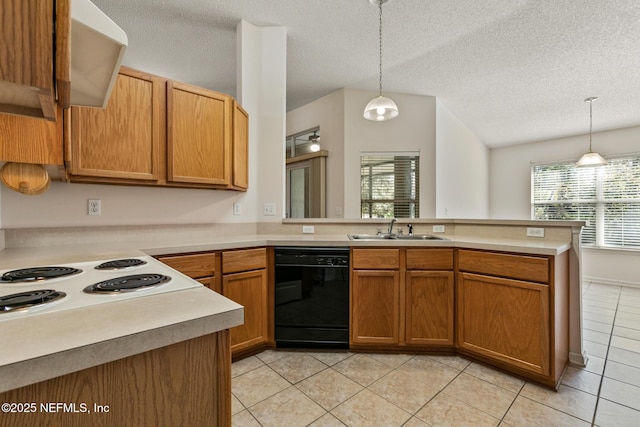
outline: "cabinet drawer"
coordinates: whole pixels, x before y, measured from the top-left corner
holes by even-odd
[[[267,262],[267,252],[266,248],[259,248],[255,249],[251,249],[234,251],[227,251],[222,253],[222,270],[224,274],[246,271],[266,268]]]
[[[158,257],[159,260],[164,263],[190,277],[196,279],[214,275],[215,269],[215,261],[216,253],[212,252],[213,253],[207,253],[187,255],[169,256]]]
[[[460,271],[465,271],[517,279],[542,283],[548,283],[549,279],[549,259],[546,257],[541,257],[521,255],[483,252],[481,251],[463,250],[459,250],[458,255],[458,267]]]
[[[406,268],[409,270],[453,270],[453,249],[406,249]]]
[[[400,249],[353,249],[352,254],[352,265],[354,269],[395,269],[399,268],[400,262]]]

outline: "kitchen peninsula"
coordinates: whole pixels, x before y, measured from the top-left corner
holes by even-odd
[[[478,265],[473,256],[489,256],[487,265],[496,268],[523,257],[532,261],[536,272],[545,271],[544,276],[534,276],[523,285],[515,283],[528,299],[531,289],[540,290],[538,302],[549,296],[550,305],[541,308],[550,341],[559,345],[558,352],[564,359],[535,366],[542,374],[533,374],[533,379],[551,386],[555,385],[568,358],[575,364],[584,364],[580,322],[580,222],[465,220],[413,220],[414,232],[423,233],[435,224],[445,225],[444,241],[353,241],[348,239],[347,233],[375,233],[376,228],[389,223],[371,220],[309,221],[285,220],[281,223],[224,225],[204,224],[167,226],[117,227],[79,228],[29,230],[25,229],[5,230],[5,249],[0,254],[0,266],[3,270],[31,265],[56,264],[141,255],[187,254],[259,247],[288,246],[349,246],[351,250],[394,249],[406,255],[409,250],[446,249],[452,254],[457,275],[455,280],[459,297],[462,282],[472,280],[487,283],[488,271],[473,271]],[[56,385],[57,378],[88,373],[90,377],[77,377],[77,386],[87,394],[82,395],[86,402],[109,405],[113,403],[89,387],[91,377],[114,376],[114,362],[126,368],[147,365],[155,378],[164,375],[165,366],[151,361],[180,360],[169,369],[182,369],[186,366],[203,373],[204,381],[229,396],[218,396],[224,406],[230,398],[228,370],[230,363],[229,344],[228,329],[242,323],[242,309],[238,305],[202,287],[171,293],[182,297],[176,302],[164,294],[146,297],[154,303],[144,309],[133,300],[116,304],[124,311],[110,309],[108,304],[16,320],[4,321],[0,345],[11,351],[0,358],[0,380],[4,401],[29,401],[35,390],[45,392],[64,386]],[[161,417],[151,409],[163,392],[153,393],[157,384],[134,376],[135,380],[125,376],[109,386],[116,390],[146,388],[145,402],[133,403],[146,416]],[[457,343],[451,349],[506,369],[510,364],[494,358],[489,352],[479,352],[460,342],[461,330],[456,330]],[[166,381],[186,400],[199,405],[202,395],[187,395],[195,392],[177,378]],[[545,238],[526,237],[528,227],[545,228]],[[517,279],[496,277],[490,290]],[[301,234],[302,225],[314,225],[315,234]],[[90,251],[88,237],[94,242],[105,242]],[[514,372],[524,375],[528,372],[522,363]],[[457,310],[474,308],[459,304]],[[217,363],[226,367],[221,370],[214,370]],[[217,359],[212,367],[206,360]],[[114,321],[118,328],[107,327]],[[53,246],[54,241],[65,246]],[[545,326],[537,331],[545,333]]]

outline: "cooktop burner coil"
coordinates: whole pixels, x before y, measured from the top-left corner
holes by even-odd
[[[0,282],[32,282],[74,275],[82,272],[82,269],[60,266],[46,266],[44,267],[36,267],[14,270],[4,273],[0,279]]]
[[[34,291],[29,291],[2,296],[0,296],[0,313],[7,313],[39,306],[55,301],[66,296],[66,293],[53,290],[36,290]]]
[[[157,287],[171,280],[169,276],[158,274],[139,274],[135,275],[130,275],[107,280],[88,286],[82,290],[86,293],[120,293],[137,291]]]
[[[144,265],[148,263],[143,260],[135,258],[131,258],[129,259],[121,259],[109,261],[103,263],[95,267],[95,269],[100,270],[115,270]]]

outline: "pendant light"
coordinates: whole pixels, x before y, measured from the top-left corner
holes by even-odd
[[[382,5],[389,0],[369,0],[371,4],[379,6],[379,95],[370,101],[366,106],[364,112],[364,118],[373,121],[381,121],[390,120],[398,116],[399,112],[397,106],[394,101],[387,97],[382,96]]]
[[[601,155],[596,152],[592,152],[592,105],[597,99],[597,97],[590,97],[584,100],[589,103],[590,109],[590,117],[589,140],[589,151],[581,157],[579,161],[574,165],[577,167],[588,167],[603,166],[607,164],[607,162]]]
[[[312,135],[308,137],[309,142],[311,142],[311,146],[310,144],[309,149],[311,152],[318,152],[320,149],[319,141],[321,137],[316,134],[317,131],[314,131]]]

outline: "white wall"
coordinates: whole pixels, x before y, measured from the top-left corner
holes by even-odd
[[[536,142],[495,149],[491,149],[490,160],[491,164],[490,175],[490,218],[505,219],[530,219],[531,181],[531,165],[538,163],[549,163],[561,161],[575,161],[588,150],[588,134]],[[604,156],[621,154],[634,152],[638,153],[640,148],[640,127],[634,127],[602,132],[593,133],[593,149]]]
[[[370,122],[362,117],[364,106],[378,93],[352,89],[342,89],[287,114],[287,135],[293,134],[319,125],[323,149],[329,149],[330,157],[328,165],[329,217],[335,212],[335,207],[344,205],[345,217],[360,218],[360,179],[358,166],[361,151],[420,151],[420,191],[421,203],[420,214],[421,218],[444,217],[471,218],[486,218],[489,214],[489,151],[482,141],[461,122],[435,97],[401,94],[388,94],[398,105],[400,116],[388,122]]]
[[[2,187],[2,218],[3,228],[59,227],[83,226],[201,223],[214,222],[253,222],[255,215],[250,209],[245,209],[242,216],[232,216],[232,205],[234,201],[243,201],[244,194],[227,191],[119,186],[111,185],[71,184],[60,182],[52,182],[50,189],[40,196],[26,196]],[[102,206],[102,216],[87,216],[87,199],[100,199]]]
[[[530,219],[531,187],[531,165],[537,163],[547,163],[561,161],[576,161],[588,148],[588,134],[581,135],[495,149],[491,150],[490,193],[490,217],[498,219]],[[632,284],[640,286],[640,252],[634,251],[591,249],[583,249],[582,268],[583,279],[616,284]],[[593,149],[606,157],[639,152],[640,126],[593,133]]]
[[[243,31],[238,37],[239,101],[249,113],[249,189],[246,193],[229,191],[81,184],[54,182],[46,193],[38,196],[25,196],[0,185],[0,217],[3,228],[133,225],[150,224],[234,223],[281,220],[284,186],[284,159],[286,72],[286,33],[283,27],[256,27],[244,22]],[[100,199],[102,203],[102,216],[87,216],[87,199]],[[261,214],[263,202],[276,202],[276,216],[266,217]],[[241,215],[233,215],[233,202],[241,203]]]
[[[284,27],[258,27],[242,20],[237,26],[238,40],[238,53],[239,69],[237,83],[239,100],[249,114],[249,132],[250,150],[249,154],[250,192],[247,196],[247,205],[243,211],[248,209],[259,222],[281,221],[284,215],[285,170],[284,149],[286,122],[286,31]],[[263,207],[265,203],[274,203],[276,207],[275,216],[263,216]]]
[[[454,115],[448,109],[441,101],[436,100],[436,218],[487,218],[489,214],[489,150],[481,140],[471,131]]]
[[[291,135],[319,126],[320,143],[321,149],[329,152],[327,160],[327,180],[326,184],[327,192],[327,204],[326,209],[327,218],[342,217],[344,212],[344,90],[340,89],[313,102],[288,112],[286,116],[286,134]],[[336,213],[338,208],[340,213]]]
[[[363,118],[364,107],[378,92],[352,89],[345,89],[344,112],[344,158],[345,218],[360,218],[360,152],[365,151],[420,151],[420,218],[432,218],[435,214],[435,201],[436,163],[435,154],[436,146],[435,97],[390,93],[384,93],[396,102],[400,115],[394,120],[383,122],[372,122]]]

